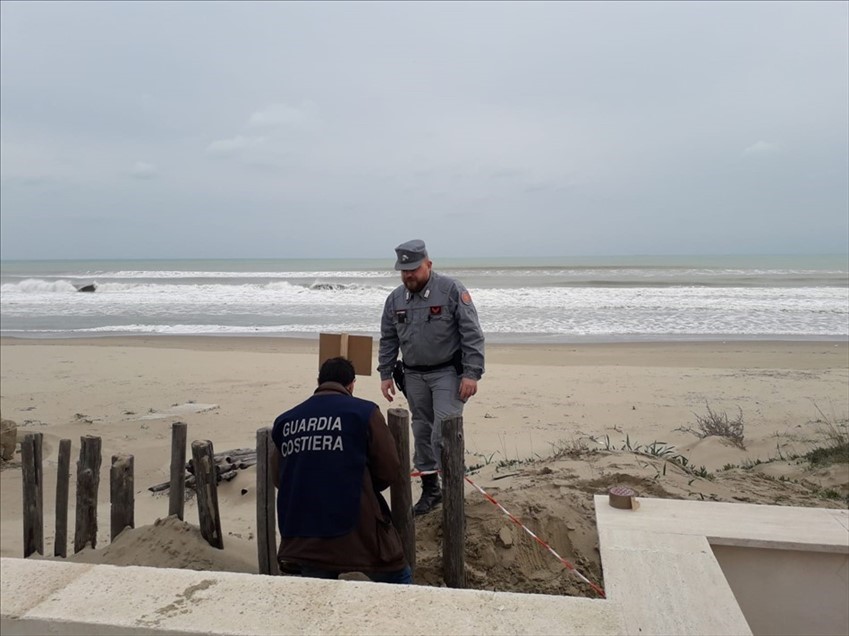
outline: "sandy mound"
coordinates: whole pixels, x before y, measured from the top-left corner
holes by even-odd
[[[592,595],[592,591],[566,569],[559,560],[475,490],[466,494],[466,549],[467,587],[486,590],[571,595]],[[564,478],[556,479],[542,468],[504,488],[486,487],[486,491],[585,576],[594,582],[601,580],[601,572],[592,496],[563,486]],[[442,586],[442,513],[438,511],[417,521],[417,558],[416,583]]]
[[[214,549],[203,538],[198,527],[180,520],[175,516],[157,520],[154,524],[124,531],[112,543],[101,549],[94,550],[87,548],[69,558],[72,562],[188,569],[204,571],[222,571],[256,573],[258,569],[255,544],[230,537],[225,539],[225,550]]]
[[[558,457],[503,466],[486,466],[471,478],[593,583],[603,585],[593,499],[595,494],[605,494],[613,485],[627,485],[642,496],[668,498],[818,507],[846,507],[845,500],[823,497],[828,485],[840,480],[849,467],[841,464],[828,469],[813,469],[797,462],[772,462],[745,469],[739,467],[710,473],[705,477],[694,474],[701,469],[686,468],[665,460],[636,453],[593,450],[560,453]],[[595,597],[595,593],[530,536],[475,490],[466,488],[467,531],[465,551],[468,587],[476,589]],[[441,544],[441,514],[437,512],[417,521],[417,583],[442,585]],[[803,478],[774,477],[755,468],[788,464]],[[706,447],[711,448],[717,440],[710,440]],[[842,483],[849,486],[849,478]]]

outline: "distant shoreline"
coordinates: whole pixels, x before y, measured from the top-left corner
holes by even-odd
[[[486,334],[487,345],[510,346],[516,345],[535,346],[571,346],[644,344],[649,345],[717,343],[726,342],[849,342],[849,335],[791,335],[769,334],[761,336],[741,335],[662,335],[653,334],[634,336],[586,336],[543,334],[512,334]],[[174,333],[70,334],[50,334],[38,335],[28,334],[0,334],[0,341],[19,341],[35,343],[63,342],[67,340],[78,341],[99,341],[160,339],[171,340],[180,338],[222,340],[254,340],[308,342],[318,342],[318,334],[281,334],[277,335],[245,333]],[[381,334],[364,332],[351,332],[351,335],[371,336],[377,342]]]
[[[690,340],[668,341],[508,343],[486,342],[487,363],[552,366],[655,366],[720,368],[771,368],[785,367],[789,360],[806,360],[805,364],[813,368],[849,367],[849,338],[835,339]],[[257,336],[154,335],[132,336],[49,338],[26,338],[0,337],[0,347],[65,348],[87,347],[166,349],[203,352],[259,353],[285,355],[290,354],[316,356],[318,351],[318,338],[305,338]],[[373,349],[374,366],[377,366],[378,342],[375,338]]]

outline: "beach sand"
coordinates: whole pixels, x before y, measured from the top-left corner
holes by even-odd
[[[793,458],[825,443],[831,426],[845,426],[849,411],[849,347],[846,342],[720,341],[710,342],[531,345],[488,345],[486,374],[464,414],[466,465],[475,468],[471,477],[589,577],[601,580],[591,496],[619,483],[632,486],[642,495],[794,505],[844,506],[849,488],[849,466],[842,464],[819,468]],[[168,480],[171,422],[186,421],[189,440],[210,439],[216,452],[255,445],[257,428],[270,426],[277,414],[311,395],[317,374],[318,341],[280,338],[158,337],[0,341],[0,413],[18,424],[18,438],[33,430],[43,433],[45,550],[52,555],[57,453],[60,438],[72,439],[71,507],[80,435],[98,435],[103,439],[98,550],[85,550],[73,558],[93,562],[256,572],[254,468],[245,469],[218,489],[225,551],[215,551],[205,545],[194,527],[172,520],[156,522],[168,514],[168,493],[150,493],[147,487]],[[472,488],[467,487],[467,562],[471,586],[485,589],[578,594],[588,593],[560,564]],[[135,530],[125,532],[109,547],[109,462],[117,452],[135,455]],[[0,555],[22,556],[21,475],[19,454],[0,472]],[[440,584],[438,551],[441,514],[433,514],[418,522],[418,583]],[[742,446],[718,437],[699,438],[697,418],[709,409],[745,423]],[[355,394],[386,407],[407,407],[402,395],[390,406],[380,394],[377,375],[357,378]],[[197,507],[189,500],[185,520],[197,525]],[[69,515],[69,539],[73,541],[73,508]]]

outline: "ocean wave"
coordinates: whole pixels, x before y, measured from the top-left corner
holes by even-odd
[[[697,316],[658,318],[646,316],[611,321],[562,317],[551,319],[538,316],[527,318],[515,317],[481,320],[486,336],[517,337],[530,335],[572,338],[606,338],[683,337],[695,339],[705,337],[729,337],[762,339],[771,337],[844,339],[849,337],[849,331],[832,322],[814,323],[795,321],[779,323],[749,319],[744,316]],[[159,334],[164,335],[314,335],[324,332],[339,332],[379,336],[378,328],[374,321],[353,321],[341,316],[334,319],[317,322],[298,322],[266,325],[240,325],[209,323],[196,324],[188,323],[162,324],[148,323],[112,324],[66,329],[57,328],[25,329],[3,327],[2,333],[41,335],[50,334],[58,336]]]
[[[375,270],[353,270],[347,271],[341,270],[315,271],[311,270],[295,271],[214,271],[192,270],[124,270],[117,271],[93,270],[94,271],[74,274],[63,274],[63,277],[75,279],[96,277],[100,279],[168,279],[176,280],[185,279],[295,279],[312,278],[378,278],[396,275],[390,270],[383,271]]]
[[[205,324],[173,324],[169,325],[153,324],[107,325],[96,327],[67,330],[71,334],[148,334],[181,335],[228,334],[238,335],[243,334],[253,334],[300,333],[304,334],[339,331],[339,325],[334,323],[318,324],[293,324],[253,326],[237,325]],[[359,328],[345,327],[345,333],[373,333],[374,325],[360,325]],[[33,332],[51,333],[51,330],[33,330]]]
[[[5,283],[0,286],[0,290],[3,294],[18,293],[65,293],[72,292],[76,294],[77,290],[73,283],[67,280],[55,280],[51,281],[39,279],[26,279],[17,283]]]
[[[94,282],[98,295],[126,293],[141,296],[148,296],[162,299],[171,295],[177,301],[190,302],[194,299],[203,299],[207,302],[237,298],[243,299],[268,297],[269,292],[279,296],[315,295],[324,292],[345,292],[353,294],[369,293],[386,296],[395,286],[372,286],[355,283],[343,283],[314,281],[310,283],[299,284],[283,280],[263,283],[231,284],[185,284],[138,282],[103,282],[99,279],[85,279],[89,282]],[[73,283],[67,280],[28,279],[15,283],[4,283],[0,288],[4,294],[15,295],[33,295],[77,292],[78,283]]]

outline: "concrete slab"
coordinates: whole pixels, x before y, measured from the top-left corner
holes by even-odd
[[[425,587],[223,573],[98,565],[53,592],[15,621],[9,621],[4,609],[4,634],[38,633],[37,629],[54,631],[64,625],[61,633],[95,633],[146,634],[163,633],[208,634],[433,634],[542,634],[621,634],[622,628],[615,605],[602,600]],[[60,571],[72,564],[52,562],[53,571]],[[37,586],[47,571],[31,577]],[[25,569],[30,563],[22,560],[19,566]],[[1,560],[4,570],[8,559]]]
[[[622,620],[627,634],[688,634],[739,635],[752,633],[742,612],[706,539],[702,537],[605,527],[599,532],[607,598],[617,604],[623,613]]]
[[[849,627],[849,576],[849,511],[841,510],[638,498],[640,506],[635,511],[611,508],[605,495],[594,497],[607,597],[619,605],[627,631],[633,634],[697,633],[814,634],[848,633]]]
[[[721,634],[824,633],[849,633],[849,612],[844,601],[849,595],[849,511],[640,498],[641,507],[635,512],[612,509],[603,495],[595,499],[607,599],[592,599],[267,576],[0,558],[0,631],[5,634],[241,634],[476,634]],[[792,593],[792,603],[782,600]]]
[[[849,510],[831,510],[832,515],[839,524],[847,530],[846,540],[849,544]]]
[[[849,511],[813,508],[800,508],[737,503],[689,501],[667,499],[639,498],[640,506],[637,511],[615,509],[608,505],[607,496],[597,495],[594,500],[599,527],[612,528],[618,527],[674,534],[705,536],[711,544],[827,552],[849,553],[846,530],[849,525]]]
[[[0,616],[13,618],[21,616],[90,570],[92,565],[85,564],[59,563],[64,567],[56,568],[57,562],[33,559],[19,559],[5,558],[0,561]]]

